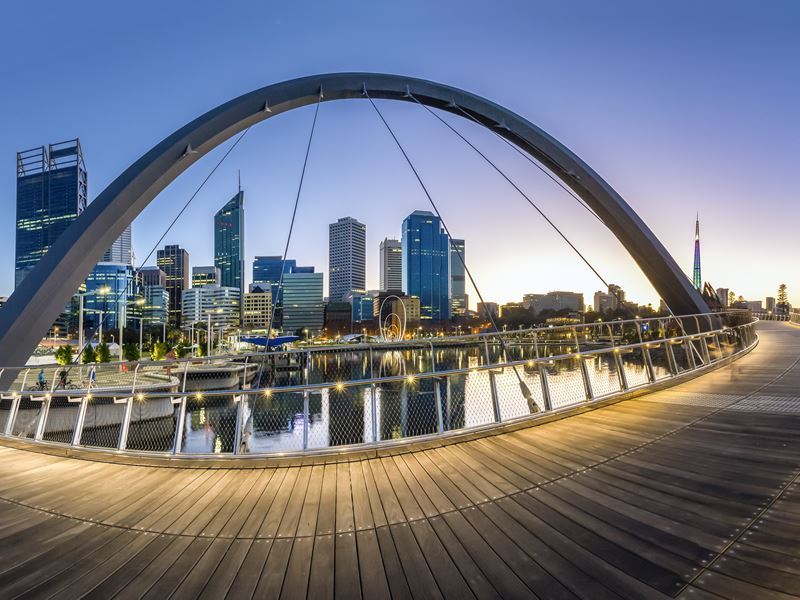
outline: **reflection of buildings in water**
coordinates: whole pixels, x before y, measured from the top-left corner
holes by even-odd
[[[412,382],[389,382],[381,384],[378,388],[378,398],[380,405],[379,422],[380,440],[395,439],[435,433],[439,427],[435,402],[434,379],[423,379]]]

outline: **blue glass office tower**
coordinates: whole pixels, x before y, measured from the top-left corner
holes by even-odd
[[[244,192],[240,189],[237,194],[216,213],[214,219],[214,229],[215,251],[214,266],[220,269],[221,278],[219,283],[223,287],[234,287],[243,290],[244,228]]]
[[[280,303],[282,300],[282,294],[278,287],[281,276],[282,266],[284,275],[293,272],[296,267],[296,260],[292,259],[288,259],[284,262],[281,256],[256,256],[253,262],[252,277],[252,285],[261,287],[265,289],[268,284],[272,292],[273,302]]]
[[[61,234],[87,206],[87,174],[79,140],[75,139],[17,153],[17,193],[15,287],[19,285]]]
[[[403,291],[408,295],[418,297],[420,301],[420,319],[439,321],[449,320],[450,315],[450,301],[449,297],[450,281],[449,275],[450,245],[448,237],[442,228],[439,218],[429,211],[415,211],[402,222]]]
[[[125,317],[139,310],[134,303],[135,298],[134,271],[133,267],[127,263],[99,262],[95,267],[86,280],[86,294],[84,298],[85,326],[98,330],[102,318],[104,332],[117,332],[119,325],[119,316]]]

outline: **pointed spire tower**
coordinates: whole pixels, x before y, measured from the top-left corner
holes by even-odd
[[[696,220],[695,245],[694,254],[693,281],[694,286],[698,291],[702,290],[701,260],[700,249],[700,237],[699,214],[698,212]]]

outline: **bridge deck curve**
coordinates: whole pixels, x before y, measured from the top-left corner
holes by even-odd
[[[800,329],[784,323],[763,323],[759,347],[740,361],[676,388],[530,428],[445,447],[347,463],[264,469],[185,469],[122,465],[63,458],[0,446],[0,597],[193,598],[337,597],[348,598],[456,597],[623,598],[785,598],[800,594]]]

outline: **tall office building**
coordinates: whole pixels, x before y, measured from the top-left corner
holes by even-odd
[[[182,299],[182,321],[187,325],[195,323],[207,323],[210,316],[212,327],[224,327],[229,329],[238,327],[240,323],[240,292],[238,288],[214,285],[207,285],[183,290]]]
[[[329,225],[329,297],[331,302],[339,302],[349,293],[364,293],[366,289],[366,226],[352,217],[344,217]]]
[[[221,285],[221,273],[220,269],[214,266],[196,266],[192,267],[191,288],[206,286],[204,285]],[[231,288],[236,286],[227,286]]]
[[[311,335],[322,330],[324,323],[323,274],[313,272],[313,267],[307,269],[301,268],[284,276],[283,295],[283,308],[282,325],[285,332],[291,334],[299,330],[307,329]]]
[[[138,272],[140,285],[145,286],[160,286],[166,289],[166,275],[159,267],[153,266],[149,266],[145,267],[139,267]]]
[[[129,224],[120,236],[104,254],[102,258],[102,262],[113,262],[134,265],[134,257],[132,247],[132,226]]]
[[[234,197],[229,201],[214,215],[214,266],[218,268],[221,276],[220,285],[224,287],[233,287],[243,289],[244,261],[244,192],[240,189]]]
[[[88,196],[88,177],[79,140],[75,139],[17,153],[17,200],[15,266],[15,287],[19,285],[56,240],[86,207]]]
[[[157,265],[166,275],[166,288],[169,294],[169,321],[171,325],[179,327],[181,323],[181,304],[183,291],[189,288],[189,253],[178,245],[167,245],[157,252]]]
[[[700,237],[699,214],[698,212],[696,224],[694,256],[693,277],[693,285],[698,291],[702,291],[703,284],[702,282],[701,267],[700,244]]]
[[[465,284],[465,241],[462,239],[450,239],[450,284],[451,314],[456,315],[464,315],[468,307],[468,301]]]
[[[144,302],[141,308],[143,326],[145,330],[158,328],[161,329],[167,323],[169,314],[169,294],[164,286],[156,284],[157,285],[144,285],[142,294]]]
[[[127,263],[107,262],[100,261],[94,268],[86,280],[86,293],[84,297],[84,318],[86,325],[94,329],[99,329],[101,320],[104,332],[115,334],[119,327],[119,318],[126,319],[128,313],[136,310],[134,302],[135,295],[134,272],[133,267]]]
[[[281,271],[285,274],[293,271],[296,267],[296,260],[292,259],[283,260],[282,256],[256,256],[253,261],[251,289],[255,286],[262,287],[269,286],[272,294],[273,302],[280,304],[282,300],[282,294],[279,288],[279,284],[281,277]]]
[[[380,243],[379,250],[380,255],[379,262],[380,273],[379,276],[379,288],[383,291],[399,291],[403,289],[402,268],[402,246],[400,240],[386,238]]]
[[[408,296],[417,296],[420,300],[421,320],[448,321],[450,314],[450,302],[449,298],[450,280],[449,276],[450,246],[447,234],[443,231],[439,218],[427,211],[415,211],[404,220],[402,228],[403,290]]]

